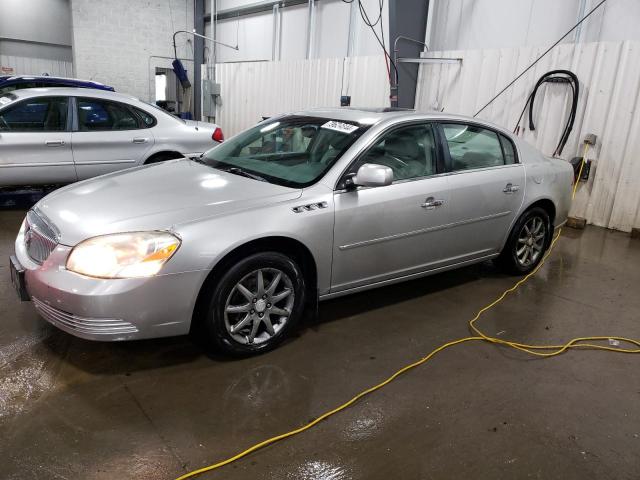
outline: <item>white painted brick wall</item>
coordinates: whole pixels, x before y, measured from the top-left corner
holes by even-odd
[[[173,57],[172,35],[175,30],[192,30],[194,25],[193,10],[193,0],[72,0],[73,52],[75,77],[96,80],[113,86],[117,91],[130,94],[144,100],[152,100],[154,93],[153,80],[156,67],[171,67],[171,60],[155,59],[152,55]],[[177,37],[178,56],[182,58],[193,58],[193,37],[180,33]],[[193,84],[193,62],[185,62],[190,78]]]

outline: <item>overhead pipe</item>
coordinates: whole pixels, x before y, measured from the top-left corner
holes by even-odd
[[[354,54],[356,49],[358,20],[360,18],[359,11],[359,7],[356,1],[351,1],[350,4],[350,8],[349,29],[348,36],[347,57],[351,57],[355,55]]]
[[[273,8],[273,23],[272,46],[272,61],[280,60],[280,42],[281,44],[280,35],[281,29],[280,22],[281,18],[278,4],[274,4],[272,8]]]
[[[394,79],[393,83],[391,87],[391,92],[392,106],[397,106],[398,102],[399,81],[398,66],[398,42],[402,40],[422,45],[426,48],[427,52],[429,51],[429,47],[426,43],[403,35],[400,35],[395,38],[393,49],[394,65]]]
[[[203,35],[197,33],[193,31],[179,30],[173,33],[173,40],[174,54],[176,59],[177,57],[176,35],[180,33],[184,33],[192,35],[196,37],[202,38],[207,40],[215,44],[217,44],[233,49],[237,51],[239,50],[238,45],[234,46],[225,43]]]
[[[208,77],[211,81],[215,83],[216,74],[215,69],[215,65],[217,57],[216,52],[216,48],[214,44],[210,50],[208,62]],[[214,18],[217,11],[217,0],[210,0],[210,11]],[[211,22],[211,37],[216,39],[216,22]]]
[[[309,59],[313,58],[313,53],[315,33],[315,0],[308,0],[308,17],[307,40],[307,49],[306,58]]]

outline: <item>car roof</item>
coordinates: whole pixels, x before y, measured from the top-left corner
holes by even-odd
[[[35,97],[56,95],[71,96],[78,96],[100,98],[108,99],[116,101],[128,102],[133,101],[139,102],[139,99],[132,96],[116,92],[96,89],[91,89],[75,87],[48,87],[46,88],[33,88],[14,90],[8,93],[11,95],[15,95],[18,99]]]
[[[374,125],[383,121],[392,120],[426,120],[449,121],[479,124],[495,129],[512,136],[511,132],[503,127],[484,120],[464,115],[432,111],[422,112],[411,109],[393,108],[386,107],[374,108],[340,107],[334,107],[330,108],[317,108],[293,112],[291,115],[312,116],[336,120],[341,120],[354,122],[365,125]]]
[[[98,81],[56,76],[40,75],[19,75],[17,76],[0,76],[0,82],[10,82],[29,81],[36,80],[46,82],[53,82],[60,81],[79,84],[88,85],[105,88],[113,88]]]

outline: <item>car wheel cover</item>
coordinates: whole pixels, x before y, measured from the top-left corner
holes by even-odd
[[[242,278],[231,290],[226,300],[224,308],[224,320],[227,333],[236,342],[243,345],[257,345],[267,342],[277,335],[286,324],[292,313],[295,301],[295,293],[291,279],[285,272],[276,268],[262,268],[253,271]]]
[[[515,257],[518,263],[522,267],[527,268],[537,263],[544,251],[546,235],[546,227],[544,219],[538,216],[533,216],[526,221],[520,231],[515,246]]]

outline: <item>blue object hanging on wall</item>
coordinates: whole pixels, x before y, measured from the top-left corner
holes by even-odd
[[[174,73],[175,73],[183,88],[186,89],[191,87],[191,84],[188,78],[187,72],[182,63],[179,59],[175,59],[172,63]]]

